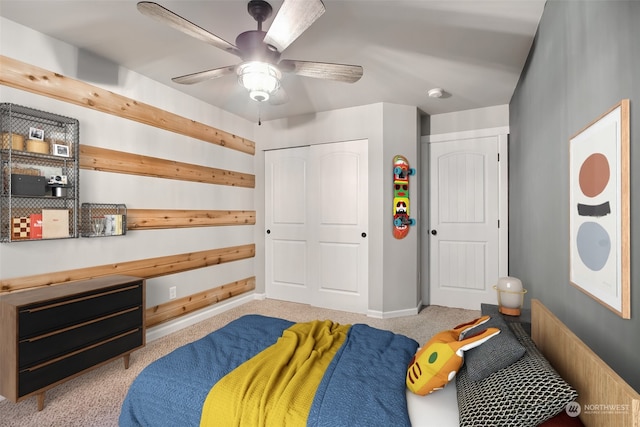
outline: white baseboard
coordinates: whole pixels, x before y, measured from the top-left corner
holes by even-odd
[[[224,312],[253,300],[262,300],[266,299],[266,293],[254,293],[247,295],[242,295],[222,302],[195,312],[192,314],[183,316],[175,320],[164,323],[147,329],[146,334],[146,341],[150,342],[205,320],[213,316]],[[421,300],[415,308],[384,312],[373,310],[367,310],[367,316],[374,318],[384,319],[410,316],[418,314],[422,305]]]
[[[247,295],[242,295],[235,298],[232,298],[197,311],[192,314],[183,316],[175,320],[164,323],[147,329],[146,334],[146,341],[150,342],[205,320],[213,316],[224,312],[256,299],[261,300],[265,299],[265,294],[258,294],[254,293]]]
[[[420,301],[417,307],[413,308],[386,312],[373,310],[368,310],[367,315],[369,317],[383,319],[403,317],[410,316],[418,314],[422,306],[422,302]]]

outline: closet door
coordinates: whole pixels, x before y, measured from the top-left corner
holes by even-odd
[[[309,242],[309,281],[312,294],[312,304],[317,306],[366,314],[368,306],[368,142],[364,140],[353,141],[313,146],[311,152],[309,182],[309,218],[311,236]]]
[[[309,273],[307,264],[310,229],[307,217],[307,182],[309,147],[296,148],[270,151],[265,151],[265,221],[266,229],[265,252],[265,268],[266,294],[268,298],[304,303],[310,303],[311,294],[308,282]]]
[[[265,152],[265,173],[266,275],[266,297],[355,312],[366,313],[368,306],[368,172],[367,140],[361,140]]]

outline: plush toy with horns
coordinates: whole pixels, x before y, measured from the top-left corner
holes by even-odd
[[[460,341],[461,334],[468,330],[484,323],[489,320],[490,316],[484,316],[470,322],[459,325],[452,329],[440,332],[432,337],[414,356],[407,369],[406,384],[410,391],[419,395],[425,395],[442,388],[454,378],[464,361],[463,351],[476,347],[501,332],[496,328],[490,328],[484,329],[470,336],[466,336]]]

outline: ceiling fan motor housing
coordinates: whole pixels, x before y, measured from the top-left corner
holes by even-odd
[[[275,48],[263,42],[266,32],[259,30],[251,30],[241,33],[236,39],[236,45],[241,53],[242,60],[249,61],[247,60],[267,62],[273,64],[277,64],[281,55]]]

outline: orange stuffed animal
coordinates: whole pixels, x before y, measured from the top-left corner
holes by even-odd
[[[489,320],[490,316],[484,316],[470,322],[459,325],[453,329],[440,332],[432,337],[422,349],[418,350],[409,365],[406,378],[406,385],[414,394],[425,395],[442,388],[454,378],[464,361],[463,352],[479,345],[501,332],[496,328],[488,328],[459,340],[461,334],[465,331],[482,324]]]

